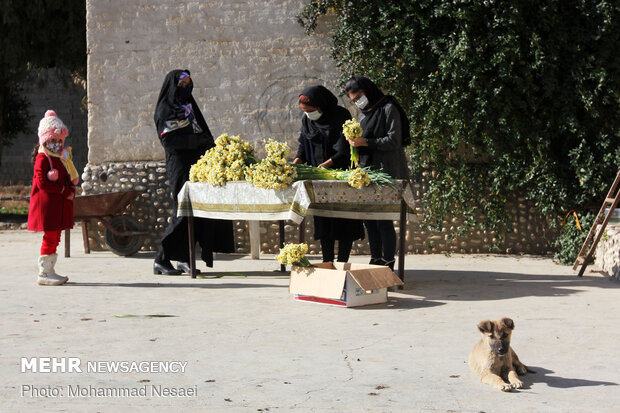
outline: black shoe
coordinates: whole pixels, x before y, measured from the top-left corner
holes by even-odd
[[[190,274],[191,271],[190,266],[188,262],[183,262],[179,261],[177,264],[177,270],[178,270],[184,273]],[[196,274],[200,274],[201,272],[200,270],[196,268]]]
[[[371,258],[369,264],[372,265],[384,265],[383,262],[385,261],[381,258]]]
[[[387,261],[384,259],[382,259],[383,263],[379,265],[381,265],[388,266],[392,271],[394,270],[395,262],[395,261],[393,258],[391,261]]]
[[[162,263],[154,262],[153,267],[153,273],[157,275],[157,274],[170,275],[180,275],[182,272],[178,270],[173,267],[172,266],[170,262],[164,263]]]
[[[386,260],[382,258],[378,258],[380,259],[377,259],[375,265],[377,265],[388,266],[392,271],[394,270],[395,260],[393,259],[390,261],[386,261]]]

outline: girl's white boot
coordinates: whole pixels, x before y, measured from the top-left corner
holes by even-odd
[[[57,258],[57,254],[52,254],[48,255],[43,255],[39,257],[38,262],[39,271],[37,284],[42,285],[48,285],[52,286],[61,285],[67,282],[68,278],[69,277],[61,276],[55,273],[54,268]]]

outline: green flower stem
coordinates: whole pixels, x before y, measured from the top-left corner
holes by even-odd
[[[350,146],[351,160],[351,168],[358,168],[359,166],[359,151],[357,147]]]
[[[351,170],[344,171],[337,169],[331,169],[319,168],[307,165],[294,164],[293,166],[297,169],[297,176],[296,180],[339,180],[346,181],[349,177],[351,173]],[[368,167],[360,168],[368,173],[371,183],[382,186],[387,185],[393,185],[394,181],[391,176],[381,171],[377,171],[373,170]]]
[[[308,259],[306,257],[302,257],[300,261],[292,263],[292,265],[298,266],[301,267],[314,267],[314,265],[310,263]]]

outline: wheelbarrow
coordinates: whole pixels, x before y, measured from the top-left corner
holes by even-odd
[[[74,219],[82,221],[82,233],[85,254],[91,253],[88,241],[88,219],[96,219],[102,223],[106,229],[104,233],[105,244],[114,253],[120,256],[127,256],[132,255],[139,251],[144,241],[143,236],[148,233],[142,230],[138,222],[132,217],[128,215],[116,215],[121,211],[137,197],[142,194],[142,191],[126,191],[80,196],[76,196],[74,200]],[[70,257],[70,245],[69,230],[65,230],[65,256]]]

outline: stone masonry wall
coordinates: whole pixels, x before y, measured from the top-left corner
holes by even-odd
[[[305,2],[297,0],[244,1],[238,0],[215,1],[179,0],[87,0],[88,89],[89,109],[89,164],[143,160],[162,160],[164,152],[157,138],[153,117],[157,97],[166,73],[174,69],[190,69],[194,84],[193,93],[214,135],[225,133],[242,135],[254,144],[267,136],[296,143],[302,113],[296,104],[299,92],[309,85],[322,83],[336,92],[337,71],[330,54],[329,38],[323,35],[307,36],[294,17],[302,8]]]
[[[475,231],[466,238],[449,238],[450,233],[457,222],[457,217],[445,221],[442,232],[438,233],[422,230],[417,218],[422,215],[421,197],[426,189],[424,182],[414,184],[414,194],[416,201],[416,214],[409,216],[406,229],[406,246],[408,254],[451,253],[482,253],[493,252],[547,254],[551,248],[548,241],[551,237],[543,218],[535,213],[534,208],[521,199],[516,199],[511,203],[510,212],[514,219],[514,232],[505,235],[498,251],[491,250],[491,245],[496,242],[495,234],[482,231]],[[82,174],[84,194],[93,194],[117,191],[136,190],[144,191],[142,195],[122,212],[136,218],[140,225],[152,233],[145,238],[143,250],[156,250],[171,213],[171,199],[165,173],[165,163],[161,161],[142,161],[144,162],[108,163],[97,166],[88,165]],[[260,221],[261,253],[274,254],[278,252],[279,238],[279,224],[275,221]],[[234,227],[236,252],[244,254],[250,253],[248,229],[246,221],[234,221]],[[99,250],[106,248],[103,241],[103,225],[91,221],[89,233],[91,250]],[[320,254],[320,242],[313,240],[313,219],[306,220],[305,231],[305,240],[309,244],[309,254]],[[285,242],[298,242],[298,225],[285,223]],[[354,243],[352,254],[369,254],[367,239]],[[399,222],[395,222],[396,231],[400,231]]]
[[[597,246],[595,252],[595,270],[601,271],[604,274],[620,281],[620,225],[614,224],[607,226],[600,241]]]

